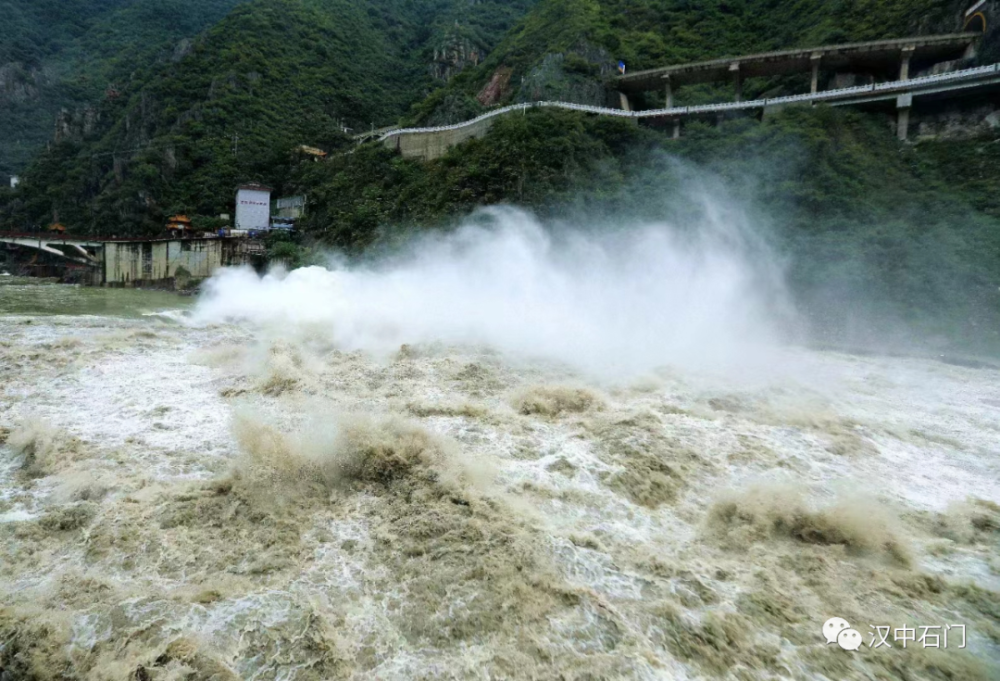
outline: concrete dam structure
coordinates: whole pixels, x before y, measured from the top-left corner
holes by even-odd
[[[257,264],[265,256],[265,248],[261,242],[244,238],[132,239],[79,239],[70,237],[0,233],[0,243],[8,256],[8,268],[33,276],[54,276],[91,285],[121,287],[185,288],[209,277],[220,267]]]

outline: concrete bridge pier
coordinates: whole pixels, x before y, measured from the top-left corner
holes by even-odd
[[[898,80],[902,81],[909,80],[910,66],[911,59],[915,51],[915,46],[906,46],[901,51],[900,71]]]
[[[673,130],[672,137],[676,140],[680,138],[681,134],[681,120],[678,118],[673,120]]]
[[[672,83],[670,75],[666,75],[662,77],[665,82],[665,108],[669,109],[673,108],[673,101],[674,103]]]
[[[628,112],[632,110],[630,104],[629,97],[624,93],[619,91],[620,99],[621,109]]]
[[[820,69],[822,58],[822,53],[814,53],[810,56],[811,68],[811,94],[817,94],[819,90],[819,83]]]
[[[734,75],[735,90],[736,92],[735,101],[741,103],[743,94],[743,85],[739,61],[735,62],[730,65],[729,70]]]
[[[908,131],[913,98],[911,93],[900,95],[897,99],[897,136],[900,141],[906,141],[908,137]]]

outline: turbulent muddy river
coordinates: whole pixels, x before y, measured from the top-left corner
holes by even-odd
[[[482,309],[432,292],[452,290],[459,275],[445,256],[428,274],[412,263],[342,277],[317,267],[263,280],[246,271],[222,274],[200,301],[151,292],[86,289],[0,279],[0,643],[0,678],[7,679],[996,679],[1000,648],[1000,372],[921,359],[816,352],[785,344],[749,355],[706,346],[696,334],[656,362],[653,350],[671,322],[607,301],[596,306],[565,267],[542,282],[561,310],[588,309],[571,319],[526,303],[539,279],[526,264],[505,292],[507,324],[465,323],[479,313],[497,315],[500,298],[460,286]],[[864,638],[859,650],[847,650],[823,625],[836,616]],[[602,291],[618,286],[633,301],[646,281],[601,276]],[[715,333],[723,330],[691,306],[684,323]],[[700,350],[714,358],[709,366],[688,360]],[[891,627],[887,642],[877,646],[879,627]],[[565,339],[552,330],[568,323],[574,331]]]

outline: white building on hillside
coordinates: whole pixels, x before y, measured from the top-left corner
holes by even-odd
[[[247,184],[239,187],[236,198],[235,229],[240,230],[268,230],[270,223],[270,197],[271,189],[260,184]]]

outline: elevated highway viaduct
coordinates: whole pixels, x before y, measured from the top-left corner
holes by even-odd
[[[627,73],[612,80],[610,84],[619,93],[620,109],[590,106],[566,102],[531,102],[495,109],[469,121],[452,125],[424,128],[387,128],[358,138],[359,143],[375,135],[382,144],[399,150],[404,156],[435,159],[466,139],[484,136],[497,117],[538,107],[553,107],[583,111],[599,115],[627,117],[673,127],[674,136],[679,137],[684,120],[719,118],[734,112],[762,111],[791,104],[827,104],[833,106],[854,106],[896,111],[896,132],[901,140],[908,139],[913,103],[987,96],[991,99],[1000,87],[1000,64],[976,66],[977,49],[987,29],[987,10],[1000,0],[982,0],[974,4],[965,15],[965,32],[858,43],[802,48],[710,60]],[[744,99],[744,84],[749,79],[800,74],[809,74],[809,92],[787,96]],[[731,83],[735,94],[730,101],[692,106],[677,106],[677,90],[698,83]],[[649,102],[649,92],[661,107],[640,109],[633,105],[640,101]]]
[[[680,135],[682,121],[693,119],[713,119],[740,112],[761,112],[788,105],[821,103],[833,106],[852,106],[870,108],[891,108],[897,111],[897,133],[901,139],[907,139],[910,111],[916,101],[937,101],[970,94],[985,94],[992,96],[1000,90],[1000,64],[984,66],[902,80],[862,85],[790,96],[691,106],[644,110],[616,109],[562,102],[530,102],[496,109],[474,119],[453,125],[428,128],[397,129],[386,132],[379,139],[382,144],[398,150],[406,157],[433,159],[444,155],[450,147],[471,138],[483,136],[499,117],[536,108],[559,108],[600,115],[643,120],[660,125],[672,125],[675,138]]]
[[[780,76],[803,72],[811,73],[811,93],[816,94],[820,90],[822,74],[829,72],[846,72],[866,75],[871,83],[909,79],[913,75],[928,75],[952,69],[963,60],[972,59],[981,33],[963,33],[787,50],[671,66],[635,72],[618,77],[615,84],[621,95],[624,110],[629,108],[629,95],[652,91],[664,91],[666,108],[673,108],[675,90],[684,85],[717,82],[733,82],[736,102],[743,99],[743,83],[747,78]]]
[[[683,86],[703,83],[732,82],[736,103],[743,101],[743,86],[746,79],[789,75],[797,73],[811,73],[809,98],[801,101],[816,101],[826,76],[833,74],[850,74],[853,79],[860,78],[873,86],[888,83],[904,84],[915,76],[932,76],[960,70],[974,59],[981,31],[778,51],[731,58],[726,58],[640,71],[618,77],[616,83],[623,109],[632,110],[630,96],[651,91],[663,92],[665,109],[673,109],[676,90]],[[907,139],[913,97],[905,94],[899,98],[897,131],[901,139]],[[841,98],[839,105],[855,103]],[[952,88],[936,93],[959,90],[965,88]]]

